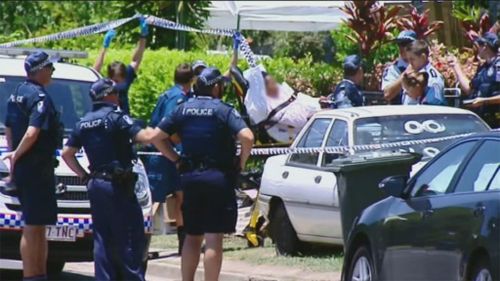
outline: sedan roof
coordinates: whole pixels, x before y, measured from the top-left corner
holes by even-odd
[[[413,106],[403,105],[378,105],[374,106],[355,107],[342,109],[323,110],[315,114],[315,116],[327,117],[340,116],[349,119],[354,119],[370,117],[390,116],[399,115],[408,115],[431,114],[473,114],[471,111],[453,107],[429,105],[418,105]]]

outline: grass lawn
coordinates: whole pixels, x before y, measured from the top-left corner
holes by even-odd
[[[246,240],[242,238],[232,236],[228,236],[224,241],[224,258],[247,262],[253,264],[259,265],[263,264],[280,266],[299,267],[305,270],[323,272],[340,271],[342,266],[343,258],[343,254],[341,249],[316,246],[306,252],[307,253],[297,257],[282,257],[276,256],[273,243],[272,245],[270,238],[265,240],[265,247],[257,248],[247,248]],[[153,236],[150,247],[158,249],[177,249],[177,239],[176,235],[162,235],[160,236]]]

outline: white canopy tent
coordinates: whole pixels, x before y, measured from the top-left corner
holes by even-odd
[[[320,31],[336,29],[347,16],[338,8],[344,6],[344,1],[212,1],[209,9],[210,15],[206,23],[209,28],[221,28],[245,30],[289,31]],[[399,3],[407,3],[411,1],[380,1],[381,5],[388,2]]]
[[[212,1],[211,6],[209,8],[210,15],[206,23],[209,28],[226,28],[231,29],[252,30],[283,31],[317,31],[330,30],[335,28],[341,23],[345,16],[339,8],[345,4],[343,2],[335,1]]]

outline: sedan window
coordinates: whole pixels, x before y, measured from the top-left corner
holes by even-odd
[[[326,132],[332,120],[324,118],[314,120],[300,140],[297,146],[299,148],[317,148],[321,147],[326,134]],[[318,158],[319,153],[295,153],[290,156],[289,162],[303,164],[307,164],[316,165]]]
[[[500,189],[499,181],[500,155],[499,151],[500,149],[500,141],[489,140],[484,142],[480,148],[475,153],[467,165],[465,170],[457,184],[454,192],[478,192],[485,191],[489,189]]]
[[[429,166],[420,174],[419,174],[414,183],[412,191],[412,196],[418,197],[423,196],[445,194],[455,174],[459,167],[476,143],[475,141],[471,141],[459,145],[451,149],[441,156]]]
[[[346,121],[337,119],[334,122],[326,142],[326,147],[344,146],[348,146],[348,127]],[[338,158],[342,154],[336,153],[326,153],[326,151],[323,155],[322,166],[328,165],[334,160]]]

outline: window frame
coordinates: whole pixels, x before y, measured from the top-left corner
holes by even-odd
[[[329,137],[331,132],[333,129],[334,124],[338,119],[338,121],[342,121],[346,123],[347,137],[347,146],[351,146],[352,133],[351,135],[350,130],[351,127],[349,122],[347,119],[338,117],[337,118],[336,116],[332,118],[332,121],[325,135],[325,139],[323,141],[322,148],[325,148]],[[319,154],[317,166],[320,167],[324,167],[323,163],[324,161],[323,157],[326,153],[323,151]]]
[[[445,194],[449,193],[458,194],[468,194],[475,193],[473,194],[488,192],[496,192],[500,191],[500,189],[496,189],[490,190],[491,182],[500,171],[498,171],[498,167],[495,173],[488,183],[487,189],[482,191],[470,191],[454,193],[462,176],[467,166],[472,159],[475,155],[478,150],[488,141],[493,141],[500,142],[500,138],[488,137],[481,139],[477,140],[477,144],[475,146],[470,152],[466,159],[467,162],[462,163],[457,170],[456,174],[450,183],[450,186]]]
[[[484,141],[476,138],[463,141],[449,147],[438,155],[436,156],[430,161],[414,175],[408,183],[406,189],[405,187],[404,194],[410,199],[416,199],[434,197],[447,195],[453,192],[458,181],[466,166],[475,153]],[[414,196],[412,194],[413,190],[416,188],[415,185],[418,178],[431,166],[440,159],[451,150],[459,146],[471,142],[475,142],[475,143],[464,158],[458,167],[453,176],[446,190],[443,194],[432,195]]]
[[[299,144],[304,138],[308,136],[309,130],[316,120],[322,119],[329,120],[329,123],[321,142],[320,148],[324,148],[325,143],[333,124],[336,117],[326,116],[319,116],[310,120],[306,130],[301,133],[300,136],[292,146],[294,148],[299,148]],[[288,166],[307,168],[311,169],[312,168],[317,168],[321,161],[323,152],[319,152],[315,164],[310,164],[292,161],[291,162],[291,158],[294,153],[289,153],[285,165]]]

